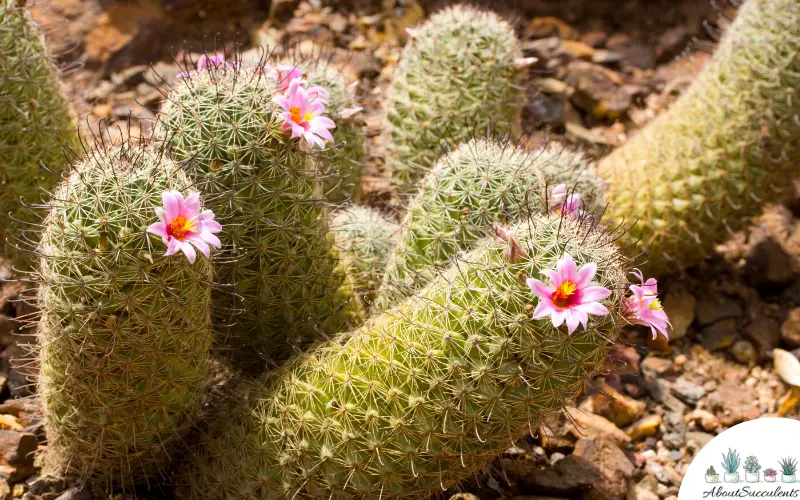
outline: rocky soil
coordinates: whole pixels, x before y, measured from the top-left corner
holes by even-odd
[[[674,326],[670,342],[651,340],[649,331],[632,327],[614,350],[605,375],[595,381],[592,391],[574,407],[533,431],[536,435],[508,450],[482,475],[441,496],[453,500],[577,498],[658,500],[676,498],[683,474],[698,451],[718,433],[740,422],[766,416],[798,417],[799,389],[784,381],[799,376],[800,364],[773,361],[773,349],[800,349],[800,195],[767,209],[746,231],[735,234],[701,265],[661,283],[665,294],[664,305]],[[371,147],[363,186],[367,203],[396,214],[401,204],[390,191],[381,140],[381,101],[408,35],[406,30],[420,22],[433,7],[410,0],[338,3],[335,8],[322,7],[318,1],[178,0],[42,0],[30,7],[47,29],[49,43],[64,67],[63,76],[88,139],[115,137],[129,127],[134,136],[151,130],[164,94],[189,55],[203,52],[244,50],[256,55],[260,44],[322,43],[331,48],[331,58],[358,87]],[[528,103],[524,111],[529,147],[548,141],[561,142],[596,157],[621,144],[671,104],[704,65],[725,22],[736,14],[734,7],[693,0],[615,2],[522,0],[511,15],[518,27],[525,55],[540,58],[527,76]],[[9,265],[0,268],[0,499],[88,500],[99,495],[38,474],[38,453],[47,446],[34,394],[36,382],[24,376],[32,361],[25,347],[32,340],[23,327],[35,312],[22,299],[31,295],[25,284],[13,279]],[[161,498],[169,493],[148,491],[120,494],[116,497]]]

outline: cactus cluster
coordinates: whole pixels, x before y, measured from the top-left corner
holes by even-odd
[[[277,374],[253,386],[248,409],[218,425],[224,432],[209,434],[182,473],[178,492],[185,498],[378,498],[391,497],[420,498],[436,492],[481,468],[510,444],[531,432],[546,417],[559,410],[585,389],[588,380],[602,365],[607,347],[619,329],[619,310],[626,269],[611,239],[590,225],[546,215],[520,224],[512,231],[531,257],[515,264],[507,261],[504,244],[486,238],[459,263],[443,270],[422,292],[372,319],[359,330],[340,336],[293,360]],[[613,291],[604,302],[613,313],[590,319],[587,329],[568,335],[545,319],[531,320],[532,294],[519,276],[535,276],[552,267],[567,252],[580,264],[597,262],[596,281]]]
[[[23,203],[38,204],[44,197],[41,189],[53,187],[58,177],[46,172],[40,167],[40,162],[59,172],[67,162],[63,152],[64,145],[78,151],[80,145],[73,113],[57,77],[57,70],[52,58],[45,46],[42,35],[28,13],[13,0],[0,0],[0,245],[6,256],[14,255],[22,266],[30,251],[16,252],[18,236],[9,231],[15,220],[34,222],[34,215]],[[19,246],[25,246],[27,242],[19,242]],[[12,244],[5,245],[8,238]]]
[[[362,311],[333,247],[322,190],[322,176],[312,154],[283,131],[273,98],[279,93],[276,80],[264,74],[260,68],[241,68],[230,65],[222,65],[193,73],[177,85],[164,104],[158,130],[171,141],[175,158],[183,162],[190,178],[207,197],[207,205],[227,229],[222,237],[223,249],[214,267],[216,282],[232,285],[215,294],[214,322],[219,344],[245,367],[261,365],[259,358],[278,363],[316,339],[360,324]]]
[[[351,206],[332,213],[330,226],[334,236],[337,252],[347,264],[347,272],[353,279],[357,294],[365,305],[372,305],[381,282],[388,258],[395,244],[398,225],[387,219],[376,210],[359,206]]]
[[[386,123],[393,176],[402,193],[417,189],[399,226],[370,209],[355,206],[330,214],[327,207],[356,198],[365,140],[361,125],[344,117],[356,106],[346,80],[323,60],[289,56],[274,66],[297,66],[303,79],[284,85],[264,66],[248,67],[209,55],[169,91],[156,132],[170,148],[146,141],[101,147],[80,160],[53,191],[37,248],[39,390],[46,406],[47,468],[96,479],[113,488],[159,480],[183,454],[176,484],[179,498],[420,498],[467,477],[579,395],[599,369],[622,324],[644,324],[665,335],[669,322],[658,301],[655,279],[629,286],[623,249],[637,238],[652,248],[649,270],[664,271],[676,260],[687,266],[734,224],[729,216],[754,213],[756,202],[786,183],[798,154],[799,0],[751,0],[744,5],[704,73],[670,111],[593,169],[580,154],[548,146],[526,149],[513,142],[522,98],[513,29],[495,14],[460,5],[444,9],[413,33],[388,94]],[[59,165],[54,148],[71,119],[43,47],[21,10],[2,0],[0,30],[0,64],[0,101],[17,100],[0,110],[0,154],[7,149],[2,206],[34,187],[31,164]],[[151,232],[164,191],[197,191],[224,229],[197,248],[220,244],[212,258],[172,255]],[[556,188],[579,191],[589,213],[608,203],[608,222],[639,219],[631,236],[611,235],[587,213],[554,204]],[[221,352],[237,362],[227,398],[213,401],[208,422],[199,415],[211,380],[208,359]],[[440,157],[442,135],[458,145]],[[725,470],[741,465],[733,452],[724,461]],[[374,313],[364,325],[364,303]]]
[[[477,242],[482,231],[496,222],[505,224],[526,217],[530,208],[542,213],[548,211],[549,189],[562,182],[569,182],[573,188],[588,194],[600,189],[600,182],[587,167],[582,155],[551,145],[529,150],[491,139],[474,139],[460,145],[457,149],[439,159],[434,167],[422,181],[419,192],[411,198],[396,246],[389,259],[379,301],[380,307],[385,307],[423,287],[452,256],[472,249]]]
[[[39,284],[38,305],[42,313],[38,325],[40,375],[39,393],[44,401],[48,444],[47,468],[93,478],[112,488],[163,477],[183,444],[182,439],[197,420],[206,379],[207,359],[212,340],[210,319],[211,265],[207,258],[190,265],[187,260],[163,256],[162,243],[145,232],[156,219],[154,208],[160,205],[163,190],[186,190],[191,185],[185,174],[154,145],[124,144],[100,148],[74,166],[53,194],[37,253],[40,261],[34,277]]]
[[[424,175],[443,151],[442,137],[447,137],[455,143],[468,139],[471,131],[481,133],[490,130],[500,138],[518,133],[523,94],[521,75],[515,64],[518,43],[511,25],[494,13],[457,4],[436,13],[416,31],[405,49],[387,96],[385,128],[388,133],[387,146],[394,182],[402,193],[413,192],[417,180]]]
[[[648,271],[664,275],[676,268],[694,265],[731,232],[743,227],[747,216],[757,214],[763,203],[774,200],[788,186],[800,160],[800,100],[797,96],[800,80],[800,5],[797,0],[751,0],[743,4],[712,58],[693,84],[666,113],[658,118],[628,143],[599,162],[599,172],[609,183],[605,196],[608,203],[607,221],[614,222],[639,220],[621,244],[636,244],[648,250]]]

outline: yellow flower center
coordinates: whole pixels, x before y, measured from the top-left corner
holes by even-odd
[[[312,117],[310,112],[307,111],[304,115],[301,116],[301,112],[299,108],[295,106],[291,106],[289,111],[291,116],[292,121],[299,124],[301,123],[310,121]]]
[[[663,307],[660,302],[659,299],[656,298],[649,306],[650,311],[651,310],[663,310]]]
[[[167,226],[167,234],[181,241],[185,238],[187,232],[193,232],[197,229],[194,223],[183,216],[178,216]]]
[[[566,280],[560,285],[557,288],[551,295],[551,299],[556,306],[561,309],[567,308],[570,304],[570,299],[574,294],[576,290],[576,284],[570,280]]]

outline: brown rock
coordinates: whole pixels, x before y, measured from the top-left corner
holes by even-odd
[[[576,59],[592,60],[595,51],[592,47],[586,44],[579,41],[572,41],[566,40],[562,42],[562,46]]]
[[[471,493],[459,493],[450,497],[449,500],[481,500],[479,497]],[[62,500],[60,496],[58,500]]]
[[[653,379],[673,378],[680,374],[680,368],[670,359],[654,356],[651,355],[645,358],[641,365],[641,369],[646,378]]]
[[[655,49],[656,55],[658,60],[663,62],[673,58],[681,53],[691,39],[693,31],[690,27],[681,25],[668,29],[660,36]]]
[[[674,341],[685,336],[690,325],[694,322],[695,314],[696,299],[686,290],[682,287],[678,286],[676,287],[671,287],[663,302],[664,311],[666,312],[672,325],[672,329],[669,333],[670,341]]]
[[[788,345],[793,348],[800,346],[800,306],[791,310],[789,314],[780,327],[781,336]]]
[[[584,459],[598,468],[603,479],[594,483],[592,489],[587,491],[582,498],[589,499],[622,500],[627,497],[632,483],[631,478],[635,467],[614,441],[605,436],[596,436],[580,439],[576,444],[574,454]]]
[[[708,293],[703,295],[697,305],[696,312],[696,321],[699,327],[704,327],[726,319],[734,319],[743,316],[743,312],[741,307],[738,302],[733,299],[715,294]]]
[[[631,38],[624,34],[616,33],[608,39],[606,46],[607,48],[622,55],[622,60],[621,62],[623,66],[630,66],[644,70],[653,69],[656,65],[656,60],[655,55],[651,47],[647,45],[633,41]]]
[[[703,337],[702,346],[711,351],[716,351],[726,349],[730,347],[741,338],[737,328],[735,319],[727,319],[711,325],[703,329]]]
[[[92,500],[92,495],[88,488],[73,487],[67,490],[56,498],[56,500]],[[480,500],[479,498],[471,494],[470,497],[465,497],[460,500]]]
[[[569,420],[576,425],[568,423],[566,428],[568,432],[579,438],[586,436],[590,437],[594,436],[603,435],[607,436],[619,445],[630,443],[630,437],[612,422],[601,416],[585,412],[575,408],[566,408]]]
[[[12,497],[12,491],[7,481],[0,479],[0,500],[10,500]]]
[[[0,463],[12,466],[34,466],[34,454],[38,446],[38,440],[34,434],[24,433],[7,430],[0,430]]]
[[[603,47],[608,39],[608,34],[603,31],[596,30],[587,32],[581,35],[580,41],[594,48],[598,48]]]
[[[718,416],[723,426],[731,426],[741,422],[755,419],[760,416],[760,410],[753,404],[758,402],[758,395],[754,389],[743,385],[735,385],[727,381],[720,384],[716,391],[712,392],[705,400],[708,408]]]
[[[782,335],[782,328],[780,323],[776,320],[769,317],[758,315],[753,320],[743,331],[745,337],[752,341],[758,350],[761,357],[766,358],[770,356],[773,348],[780,346]],[[800,343],[800,312],[798,312],[798,333],[797,339]]]
[[[747,340],[739,340],[732,345],[730,351],[734,358],[741,363],[745,364],[756,363],[759,358],[758,352],[753,344]]]
[[[601,66],[583,61],[572,61],[567,68],[567,83],[576,88],[571,98],[574,105],[599,119],[617,119],[626,114],[632,103],[632,96],[622,88],[622,79],[614,72]]]
[[[792,282],[796,276],[794,258],[776,239],[774,235],[766,233],[766,229],[760,228],[752,232],[750,240],[756,240],[747,253],[743,270],[744,277],[748,284],[761,289],[782,287]]]
[[[574,455],[570,455],[558,461],[551,467],[540,468],[532,460],[514,460],[508,459],[504,460],[504,468],[509,478],[516,483],[517,488],[523,493],[529,494],[536,493],[552,495],[569,495],[579,490],[601,481],[602,477],[594,465],[580,457]]]
[[[626,396],[607,384],[603,383],[598,388],[600,392],[593,394],[590,398],[591,406],[594,413],[603,417],[609,420],[619,427],[624,426],[638,419],[646,408],[646,404]]]
[[[715,415],[705,410],[700,409],[696,409],[685,416],[687,422],[691,422],[698,423],[703,430],[708,431],[713,431],[720,426],[720,421]]]
[[[650,415],[643,418],[634,424],[629,428],[626,431],[633,441],[637,441],[647,437],[656,435],[662,422],[661,416],[657,415]]]

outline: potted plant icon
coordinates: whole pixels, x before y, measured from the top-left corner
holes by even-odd
[[[758,462],[758,458],[753,455],[746,457],[744,465],[745,474],[745,478],[746,482],[753,483],[758,483],[760,478],[759,473],[761,466]]]
[[[729,448],[728,452],[723,454],[723,460],[721,464],[723,469],[725,472],[724,477],[724,481],[730,483],[734,483],[739,481],[739,475],[737,471],[741,462],[738,452]]]
[[[777,472],[775,469],[769,468],[763,471],[765,481],[768,482],[775,482],[777,477]]]
[[[785,458],[781,460],[780,459],[779,464],[782,470],[782,482],[787,483],[794,483],[796,479],[795,475],[797,468],[797,459],[793,458]]]
[[[719,476],[714,467],[712,466],[711,466],[707,469],[705,477],[707,483],[715,483],[719,482]]]

